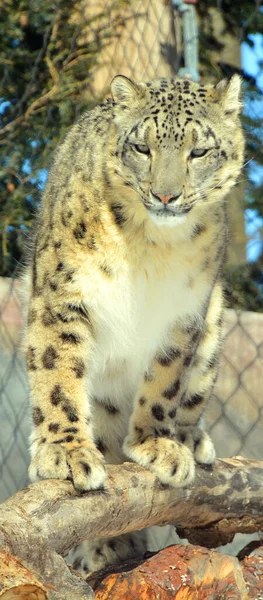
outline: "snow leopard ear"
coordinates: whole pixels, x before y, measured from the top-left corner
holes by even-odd
[[[135,82],[127,77],[122,75],[118,75],[114,77],[111,83],[111,90],[112,96],[115,101],[119,103],[130,104],[135,102],[142,97],[143,87],[141,84],[139,85]]]
[[[241,93],[241,85],[242,81],[238,74],[234,74],[230,79],[224,79],[219,82],[215,87],[216,101],[220,102],[224,109],[225,115],[230,115],[239,113],[242,107],[242,104],[240,99]]]

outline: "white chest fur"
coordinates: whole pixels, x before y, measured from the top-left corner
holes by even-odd
[[[157,350],[167,342],[172,325],[178,321],[187,322],[188,317],[198,314],[208,290],[209,286],[207,279],[201,276],[193,289],[189,285],[189,268],[181,261],[172,260],[170,265],[165,264],[165,268],[153,271],[143,268],[135,276],[128,263],[124,263],[112,279],[98,276],[96,283],[96,290],[90,288],[89,278],[82,273],[82,294],[87,300],[87,306],[91,306],[96,315],[96,340],[90,378],[91,393],[99,398],[107,397],[114,398],[115,404],[123,403],[125,397],[129,402],[135,394],[144,372],[149,365]]]

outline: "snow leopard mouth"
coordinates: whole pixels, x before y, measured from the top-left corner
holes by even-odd
[[[158,216],[165,217],[169,218],[174,216],[178,217],[179,216],[184,216],[192,210],[192,206],[190,205],[189,205],[178,207],[163,205],[162,207],[158,208],[154,206],[150,205],[146,206],[146,208],[153,214],[158,217]]]

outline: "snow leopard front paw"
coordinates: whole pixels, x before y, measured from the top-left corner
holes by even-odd
[[[128,436],[124,442],[123,449],[125,453],[129,458],[153,472],[162,483],[170,485],[174,487],[181,487],[186,486],[193,481],[195,472],[195,466],[193,454],[188,447],[172,439],[161,437],[147,437],[140,442],[132,440],[132,436]]]
[[[75,488],[83,491],[100,489],[105,484],[106,474],[103,455],[91,444],[87,445],[81,445],[68,444],[44,443],[35,448],[33,443],[33,457],[29,469],[29,478],[33,482],[43,479],[55,478],[64,480],[68,478],[72,480]]]

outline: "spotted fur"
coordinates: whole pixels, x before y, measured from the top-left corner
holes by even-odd
[[[33,249],[26,276],[28,300],[27,359],[33,409],[34,428],[31,440],[30,479],[71,477],[76,488],[83,490],[98,489],[107,485],[105,463],[119,463],[128,458],[151,470],[165,484],[184,486],[193,481],[196,462],[213,463],[214,451],[211,440],[201,427],[201,419],[216,378],[220,343],[220,327],[222,308],[220,274],[226,251],[226,196],[236,182],[243,161],[243,139],[239,121],[239,77],[206,86],[187,81],[160,79],[147,84],[137,84],[119,75],[112,81],[112,99],[83,115],[70,131],[56,155],[38,214]],[[108,545],[95,541],[84,564],[92,570],[118,559],[128,543],[130,555],[134,552],[134,541],[126,537]]]

